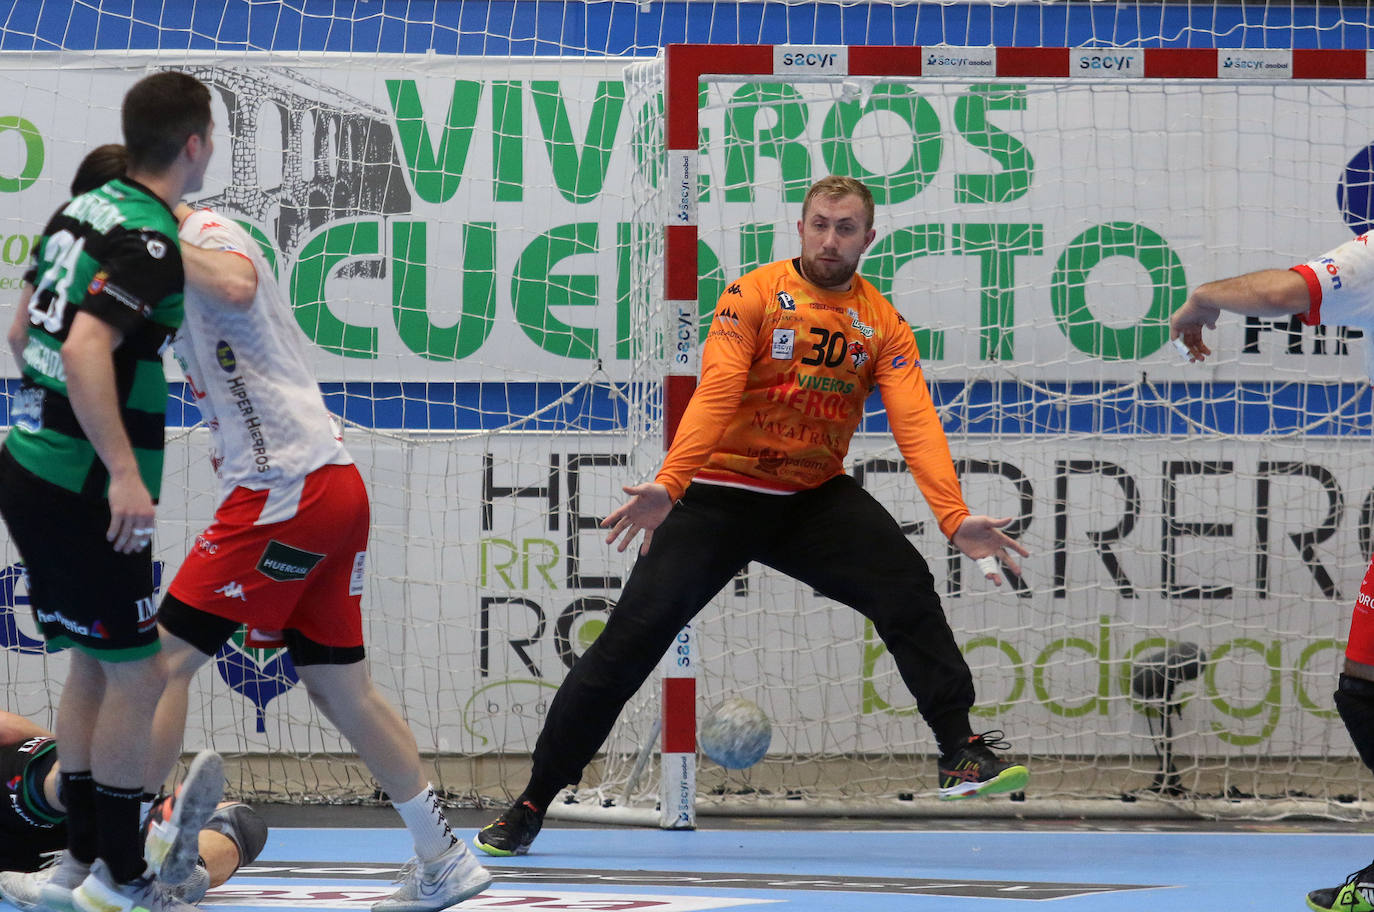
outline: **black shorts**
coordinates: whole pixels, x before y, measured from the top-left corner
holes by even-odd
[[[25,565],[30,603],[51,652],[73,645],[105,661],[131,661],[151,655],[159,651],[151,547],[132,554],[120,554],[105,537],[110,521],[109,502],[82,496],[39,478],[20,466],[6,450],[0,447],[0,512]]]
[[[52,811],[41,798],[43,781],[57,759],[56,742],[49,736],[31,738],[0,746],[0,779],[4,793],[0,806],[0,870],[35,871],[66,845],[65,816]]]

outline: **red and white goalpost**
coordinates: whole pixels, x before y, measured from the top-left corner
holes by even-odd
[[[661,264],[665,447],[695,386],[700,333],[722,282],[760,263],[794,254],[799,189],[841,164],[876,188],[879,239],[863,266],[915,327],[931,383],[955,381],[940,401],[973,510],[1021,517],[1013,528],[1036,552],[1013,591],[985,593],[931,529],[889,438],[876,426],[856,437],[853,469],[894,508],[932,564],[981,693],[974,727],[1004,728],[1033,769],[1031,794],[1008,813],[1062,812],[1065,807],[1220,814],[1340,813],[1326,780],[1350,758],[1320,694],[1338,654],[1344,604],[1312,583],[1312,563],[1283,554],[1285,581],[1255,579],[1250,564],[1270,559],[1275,497],[1250,501],[1241,489],[1266,486],[1301,434],[1276,419],[1215,430],[1202,414],[1218,380],[1280,398],[1312,381],[1359,380],[1359,360],[1312,341],[1269,345],[1294,327],[1239,325],[1219,328],[1220,365],[1191,375],[1162,346],[1161,328],[1188,289],[1210,278],[1306,259],[1349,236],[1334,205],[1314,202],[1350,155],[1374,138],[1357,126],[1374,108],[1374,51],[672,44],[662,57],[663,170],[650,190],[663,223]],[[870,628],[826,621],[832,634],[846,696],[788,695],[828,687],[779,672],[770,641],[790,612],[847,612],[764,572],[764,582],[720,596],[725,616],[685,630],[663,662],[660,826],[693,827],[696,809],[913,812],[933,788],[933,748]],[[737,692],[755,697],[782,731],[763,764],[742,774],[695,766],[696,713]],[[1162,761],[1181,766],[1182,795],[1160,795],[1160,710],[1130,691],[1131,669],[1152,647],[1195,641],[1211,656],[1172,725]],[[1019,400],[1031,396],[1064,414],[1120,396],[1160,399],[1170,419],[1134,434],[1021,417]],[[1339,434],[1311,443],[1353,490],[1367,490],[1367,472]],[[1324,545],[1345,570],[1340,595],[1350,596],[1363,547],[1350,524]],[[1244,481],[1178,490],[1193,467]],[[1080,477],[1096,475],[1086,508],[1071,506]],[[1285,702],[1266,682],[1291,677],[1298,700]],[[1214,587],[1181,585],[1237,563]],[[1292,507],[1282,524],[1312,526],[1305,507]],[[1164,486],[1165,503],[1141,506],[1139,492]],[[962,255],[954,276],[923,264]],[[1128,517],[1105,533],[1093,511]],[[736,625],[737,603],[766,619]],[[1347,117],[1318,129],[1315,108]],[[1227,530],[1195,521],[1234,514]],[[1136,789],[1144,804],[1109,801]],[[697,793],[698,776],[710,778],[711,795]],[[990,159],[968,162],[965,145]],[[1292,504],[1313,493],[1291,487]],[[1309,619],[1292,630],[1291,611]],[[998,182],[1021,168],[1025,180]]]

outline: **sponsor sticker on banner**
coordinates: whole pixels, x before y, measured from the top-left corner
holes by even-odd
[[[668,225],[697,225],[697,198],[698,176],[697,160],[700,154],[698,150],[682,150],[672,149],[667,151],[667,171],[669,182],[669,191],[666,195],[670,209],[668,216]]]
[[[698,343],[697,326],[698,322],[697,305],[695,301],[674,301],[667,304],[674,310],[674,333],[672,355],[672,372],[695,375],[697,370]]]
[[[1143,49],[1076,48],[1070,53],[1070,77],[1095,79],[1118,77],[1141,77],[1145,76],[1144,53]]]
[[[1285,49],[1258,49],[1254,50],[1226,50],[1218,52],[1218,77],[1237,79],[1266,79],[1290,77],[1292,73],[1292,51]]]
[[[924,48],[921,60],[922,68],[922,75],[990,77],[996,75],[996,48],[986,47],[935,47]]]
[[[801,74],[808,75],[848,75],[848,48],[844,46],[816,46],[778,45],[773,47],[773,69],[775,75]]]

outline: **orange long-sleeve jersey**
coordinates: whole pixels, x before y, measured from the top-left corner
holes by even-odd
[[[655,481],[664,485],[675,501],[693,480],[782,494],[812,488],[841,473],[851,438],[862,417],[864,402],[875,386],[880,390],[892,432],[916,481],[947,538],[971,512],[964,502],[944,432],[923,377],[917,346],[910,326],[872,284],[855,274],[850,291],[838,292],[817,287],[801,277],[796,260],[784,260],[755,269],[730,286],[719,300],[703,351],[700,381]]]

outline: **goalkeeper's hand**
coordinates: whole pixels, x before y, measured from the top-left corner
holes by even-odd
[[[617,551],[624,552],[641,530],[644,534],[639,553],[647,553],[654,530],[664,521],[674,504],[665,485],[650,482],[621,488],[631,498],[611,513],[601,523],[601,527],[611,529],[605,540],[607,544],[615,543],[618,538]]]
[[[1013,555],[1029,556],[1029,550],[1000,530],[1012,522],[1012,517],[997,519],[984,515],[970,515],[963,520],[950,540],[965,555],[975,560],[984,576],[998,586],[1004,581],[1000,571],[1004,568],[1020,576],[1021,568]]]

